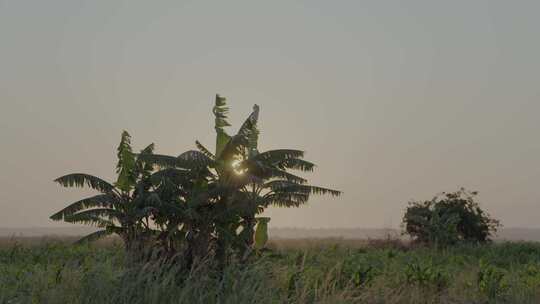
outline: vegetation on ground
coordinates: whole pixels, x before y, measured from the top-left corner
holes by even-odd
[[[540,243],[496,243],[481,245],[459,245],[442,249],[423,247],[397,246],[398,241],[381,243],[354,248],[340,245],[303,248],[270,245],[270,251],[264,252],[260,258],[248,264],[231,263],[221,271],[205,269],[203,264],[187,273],[177,271],[178,265],[165,261],[148,262],[140,268],[126,263],[126,254],[121,246],[73,245],[49,242],[34,246],[9,245],[0,248],[0,303],[166,303],[412,303],[540,303]]]

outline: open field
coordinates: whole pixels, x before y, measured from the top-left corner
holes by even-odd
[[[427,0],[405,1],[8,1],[0,0],[0,304],[290,304],[540,304],[540,119],[540,1],[433,1]]]
[[[246,266],[231,264],[222,275],[193,271],[189,277],[177,277],[174,265],[148,264],[141,267],[127,268],[119,244],[109,240],[90,246],[74,246],[67,244],[75,238],[54,239],[30,238],[26,239],[2,239],[0,247],[0,303],[540,303],[540,243],[500,243],[476,247],[461,246],[445,250],[409,247],[406,243],[394,240],[349,240],[331,239],[273,240],[270,244],[271,250],[260,259]]]
[[[356,239],[376,239],[385,238],[389,235],[395,238],[401,236],[401,231],[397,229],[359,228],[337,228],[333,229],[325,228],[269,228],[269,235],[275,239],[318,239],[322,238],[326,239],[331,238]],[[53,236],[66,237],[76,237],[96,231],[93,227],[74,226],[72,227],[63,227],[49,228],[45,227],[25,228],[0,228],[0,239],[12,237],[49,237]],[[540,228],[524,228],[502,227],[493,238],[498,241],[531,241],[540,242]]]

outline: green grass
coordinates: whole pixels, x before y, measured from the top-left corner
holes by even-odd
[[[232,265],[222,274],[194,270],[188,277],[178,277],[173,265],[148,264],[138,268],[126,268],[122,248],[113,244],[97,246],[73,246],[55,240],[31,245],[3,244],[0,248],[0,303],[540,303],[540,243],[504,243],[485,246],[464,246],[441,251],[427,248],[408,249],[390,244],[386,246],[380,244],[357,246],[347,243],[321,241],[321,246],[295,246],[289,241],[286,246],[274,241],[274,250],[248,266]]]

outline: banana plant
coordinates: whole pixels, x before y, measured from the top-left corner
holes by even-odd
[[[149,179],[153,169],[152,165],[139,158],[132,152],[131,143],[131,138],[128,132],[123,131],[118,149],[117,178],[115,183],[110,183],[101,178],[86,173],[76,173],[65,175],[56,179],[55,182],[65,187],[88,187],[101,193],[75,202],[74,202],[51,216],[52,220],[96,226],[99,230],[84,237],[77,242],[81,243],[96,240],[112,234],[117,234],[122,238],[127,249],[131,249],[134,243],[141,238],[141,234],[150,231],[148,218],[153,208],[146,205],[146,201],[150,195],[151,184]],[[151,144],[141,151],[140,155],[148,155],[153,153],[155,145]]]
[[[224,129],[230,125],[227,119],[228,108],[225,99],[217,94],[213,111],[215,116],[216,146],[213,153],[196,140],[197,151],[192,150],[183,153],[176,157],[156,154],[140,155],[144,160],[157,166],[161,169],[154,173],[152,179],[157,192],[159,192],[162,206],[167,206],[167,212],[160,213],[154,218],[166,236],[170,236],[174,233],[178,236],[173,240],[169,239],[168,243],[175,241],[180,244],[183,240],[188,246],[187,252],[202,251],[215,251],[222,261],[228,253],[231,245],[236,242],[238,229],[240,225],[241,213],[239,201],[245,200],[244,193],[238,190],[247,182],[238,175],[234,168],[234,164],[244,147],[248,145],[249,136],[258,115],[258,109],[255,109],[236,135],[231,136]]]
[[[340,196],[340,191],[316,186],[308,185],[306,179],[290,172],[292,170],[311,172],[316,167],[313,163],[303,160],[304,152],[292,149],[283,149],[258,152],[259,131],[257,127],[260,109],[259,105],[254,105],[251,113],[234,136],[229,136],[223,128],[230,126],[227,117],[228,109],[225,98],[217,95],[213,112],[215,116],[216,144],[215,154],[213,154],[197,140],[196,144],[199,151],[212,160],[217,172],[216,180],[230,189],[229,195],[223,197],[222,202],[233,215],[232,222],[226,234],[235,236],[235,243],[244,256],[256,247],[261,246],[261,241],[254,246],[254,242],[257,235],[267,235],[267,224],[269,219],[257,216],[270,206],[289,207],[298,207],[307,202],[311,194],[329,194],[333,196]],[[236,234],[239,227],[242,232]]]
[[[118,161],[116,182],[111,183],[92,175],[81,173],[68,174],[54,181],[65,187],[89,187],[101,193],[73,203],[51,216],[52,220],[93,225],[101,229],[79,240],[82,242],[91,241],[112,234],[117,234],[123,239],[128,251],[138,252],[147,241],[155,248],[162,249],[166,256],[171,258],[180,256],[183,264],[189,268],[199,260],[209,257],[214,258],[222,268],[234,254],[243,261],[253,252],[263,250],[268,239],[268,218],[261,216],[265,209],[271,206],[286,207],[298,207],[308,202],[311,194],[341,195],[339,191],[307,184],[308,180],[292,171],[311,172],[316,165],[303,159],[304,151],[289,149],[282,149],[260,152],[258,147],[259,133],[257,126],[260,108],[255,104],[252,112],[236,132],[230,136],[226,129],[231,126],[227,117],[229,109],[224,97],[216,95],[213,111],[215,120],[214,127],[216,133],[215,148],[212,152],[196,140],[197,150],[190,150],[177,156],[154,154],[154,144],[150,145],[137,154],[132,151],[130,135],[124,131],[117,152]]]
[[[268,218],[256,217],[270,206],[287,207],[299,207],[307,202],[311,194],[339,196],[341,191],[315,186],[308,185],[306,179],[290,172],[292,170],[307,172],[313,171],[315,167],[313,163],[303,160],[304,152],[299,150],[289,149],[282,149],[260,152],[258,147],[259,133],[257,126],[260,109],[258,105],[254,105],[252,113],[241,127],[236,136],[240,136],[244,140],[239,140],[234,150],[234,156],[230,157],[228,161],[232,159],[233,175],[237,181],[238,189],[243,195],[237,208],[242,219],[241,224],[242,230],[240,234],[241,244],[241,251],[249,251],[254,248],[260,249],[261,243],[256,243],[257,235],[267,235]]]

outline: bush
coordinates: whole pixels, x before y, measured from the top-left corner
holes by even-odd
[[[405,228],[404,233],[412,237],[414,241],[430,245],[441,246],[453,245],[460,242],[481,243],[489,242],[491,237],[500,226],[499,221],[492,218],[484,211],[481,209],[475,199],[477,192],[470,192],[462,188],[454,193],[443,193],[435,197],[431,200],[422,202],[411,202],[407,208],[403,220],[403,224]]]

